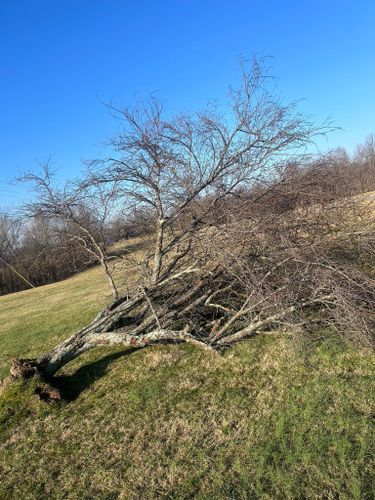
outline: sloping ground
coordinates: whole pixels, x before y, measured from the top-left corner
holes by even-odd
[[[375,357],[372,351],[347,347],[334,342],[301,344],[289,336],[273,336],[255,338],[217,357],[188,346],[156,346],[134,352],[112,349],[96,350],[68,365],[57,380],[65,400],[59,403],[44,404],[33,392],[37,381],[4,387],[0,396],[0,499],[51,498],[273,498],[374,498],[375,445]],[[3,375],[7,374],[10,357],[38,355],[93,317],[109,297],[107,285],[98,267],[67,280],[38,289],[0,298],[0,368]]]
[[[65,338],[76,329],[85,325],[110,298],[110,291],[100,268],[96,267],[60,282],[0,297],[0,377],[7,375],[11,358],[18,357],[32,357],[40,354],[55,345],[59,341]]]
[[[0,297],[0,378],[8,374],[11,359],[15,357],[35,357],[53,347],[60,341],[68,337],[71,333],[87,324],[111,299],[111,292],[106,279],[100,266],[96,266],[63,281]],[[126,255],[130,252],[135,259],[141,255],[143,242],[139,237],[116,244],[113,248],[113,253],[123,257],[116,262],[115,273],[116,281],[119,285],[120,291],[124,292],[127,287],[127,281],[134,280],[134,263],[126,259]]]

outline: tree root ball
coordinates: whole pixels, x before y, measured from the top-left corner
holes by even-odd
[[[39,371],[38,364],[36,359],[30,359],[26,358],[22,359],[13,359],[12,362],[10,372],[11,378],[15,380],[26,379],[30,378],[36,375]]]

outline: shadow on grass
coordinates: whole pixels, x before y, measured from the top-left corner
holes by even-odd
[[[51,385],[59,390],[62,399],[68,402],[76,400],[82,392],[88,388],[97,380],[105,374],[110,364],[118,359],[131,354],[140,349],[132,349],[132,348],[110,354],[100,359],[84,365],[71,375],[55,376]]]

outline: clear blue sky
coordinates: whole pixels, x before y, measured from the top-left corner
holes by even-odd
[[[56,166],[61,167],[60,175],[67,178],[77,176],[82,168],[81,160],[98,156],[103,150],[103,143],[116,129],[116,124],[100,101],[131,102],[134,94],[143,95],[154,91],[173,111],[201,108],[210,98],[224,97],[228,84],[237,82],[239,56],[250,57],[255,53],[263,56],[272,55],[273,74],[280,76],[279,87],[286,100],[305,98],[301,109],[314,115],[318,121],[331,115],[337,125],[344,128],[343,132],[334,133],[323,147],[345,146],[349,151],[368,134],[375,130],[375,2],[371,0],[283,0],[215,0],[137,0],[0,0],[0,207],[16,204],[22,197],[23,187],[10,185],[9,181],[21,171],[37,168],[36,160],[52,156]]]

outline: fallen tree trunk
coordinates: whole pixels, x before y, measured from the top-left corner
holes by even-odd
[[[333,300],[332,296],[327,295],[307,300],[273,311],[259,309],[259,305],[269,299],[273,299],[276,293],[283,293],[283,287],[271,293],[260,301],[251,302],[252,293],[238,302],[238,296],[244,296],[239,290],[239,284],[222,269],[204,273],[192,269],[147,288],[140,288],[137,294],[131,300],[119,299],[98,315],[89,325],[75,333],[38,359],[20,359],[13,362],[11,372],[12,378],[27,378],[37,374],[45,378],[50,378],[67,363],[96,347],[121,345],[125,347],[140,348],[159,343],[190,343],[211,352],[215,352],[270,327],[295,311]],[[234,293],[237,297],[237,308],[228,308],[228,297]]]
[[[105,346],[113,346],[120,345],[126,347],[135,347],[139,348],[154,344],[163,341],[175,343],[180,342],[184,342],[191,343],[210,351],[215,351],[212,347],[200,341],[190,334],[187,327],[182,331],[161,329],[157,329],[149,333],[142,335],[134,335],[126,333],[116,332],[96,332],[94,331],[86,332],[83,336],[81,332],[55,347],[53,350],[45,354],[38,360],[36,365],[38,370],[42,375],[50,377],[54,375],[59,369],[69,362],[86,352],[96,347]]]
[[[180,289],[182,293],[170,303],[176,292],[174,279],[179,279],[181,275],[196,271],[189,269],[183,273],[169,278],[147,290],[143,288],[133,299],[127,300],[120,298],[103,311],[87,326],[77,332],[37,359],[15,359],[12,364],[11,373],[12,378],[28,378],[38,373],[44,377],[50,378],[61,368],[68,363],[88,351],[96,347],[121,345],[125,347],[140,347],[162,342],[178,343],[183,342],[191,343],[210,351],[215,351],[212,347],[190,333],[189,325],[184,323],[181,329],[174,328],[173,323],[180,320],[206,299],[211,290],[204,292],[206,282],[201,279],[192,287],[183,284]],[[157,312],[150,301],[156,299],[158,304]]]

